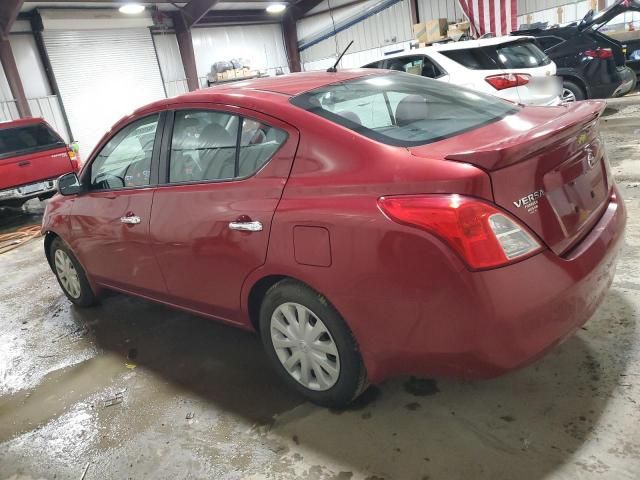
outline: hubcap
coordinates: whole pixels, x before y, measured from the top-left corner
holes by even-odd
[[[73,298],[79,298],[81,294],[81,287],[77,272],[68,255],[62,250],[56,250],[54,257],[54,261],[56,272],[61,283],[66,292]]]
[[[309,309],[301,304],[288,302],[277,307],[272,314],[270,328],[271,338],[276,354],[287,372],[302,385],[311,390],[320,391],[326,390],[332,387],[338,379],[340,371],[340,360],[336,345],[326,325]]]
[[[576,100],[575,94],[570,90],[566,88],[563,88],[562,95],[562,101],[566,103],[575,102]]]

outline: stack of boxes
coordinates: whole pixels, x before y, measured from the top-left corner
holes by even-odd
[[[247,67],[243,67],[245,68],[240,68],[227,70],[223,72],[215,73],[214,77],[214,81],[222,81],[234,79],[238,79],[257,76],[258,72]]]
[[[468,21],[463,21],[449,25],[447,19],[441,18],[419,23],[413,25],[413,29],[414,37],[418,43],[417,47],[423,47],[437,42],[446,40],[450,38],[455,40],[459,39],[462,35],[468,31],[470,26]]]

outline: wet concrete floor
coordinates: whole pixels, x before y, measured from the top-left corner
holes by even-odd
[[[640,479],[640,274],[640,115],[633,100],[609,110],[608,121],[632,117],[636,123],[605,127],[604,134],[614,172],[622,188],[629,215],[626,243],[611,291],[593,318],[575,335],[529,368],[489,381],[398,379],[369,389],[358,403],[347,411],[332,411],[309,404],[287,389],[270,370],[256,336],[141,300],[112,293],[93,309],[73,308],[62,294],[42,254],[42,240],[36,240],[0,257],[0,479],[135,479],[152,478],[373,480],[388,479]],[[31,224],[38,212],[35,204],[35,216],[11,221]]]

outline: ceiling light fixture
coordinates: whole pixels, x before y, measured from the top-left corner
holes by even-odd
[[[282,12],[286,9],[286,5],[281,3],[275,3],[267,6],[266,11],[269,13],[278,13]]]
[[[129,3],[124,5],[119,8],[119,12],[123,13],[124,14],[137,14],[142,13],[145,9],[144,5],[133,3]]]

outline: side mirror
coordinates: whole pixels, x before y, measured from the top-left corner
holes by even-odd
[[[76,173],[67,173],[58,178],[57,185],[57,189],[60,194],[64,196],[74,195],[79,193],[82,191],[82,187]]]

